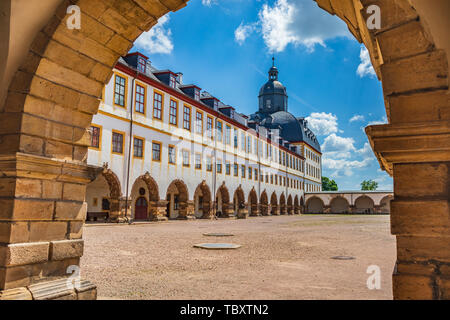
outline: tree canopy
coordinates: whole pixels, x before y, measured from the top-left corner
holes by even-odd
[[[364,180],[361,184],[361,190],[364,191],[373,191],[377,190],[378,186],[378,182],[371,180]]]
[[[322,190],[325,191],[338,191],[338,186],[336,182],[335,181],[323,176],[322,179]]]

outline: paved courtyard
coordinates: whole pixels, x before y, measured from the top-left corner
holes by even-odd
[[[390,235],[389,216],[363,216],[305,215],[301,216],[279,216],[250,218],[246,220],[190,221],[177,221],[129,225],[114,225],[106,224],[86,225],[84,232],[85,244],[85,254],[82,260],[82,276],[98,285],[98,299],[343,299],[392,299],[391,276],[395,261],[395,237]],[[193,248],[193,244],[224,241],[243,245],[239,250],[215,251]],[[366,272],[369,265],[378,265],[381,270],[381,290],[369,290],[365,284],[369,276]],[[214,238],[201,235],[209,232],[223,232],[236,234],[230,238]],[[334,256],[353,256],[355,260],[333,260]]]

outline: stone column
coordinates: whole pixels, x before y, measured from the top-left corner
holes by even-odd
[[[150,202],[149,215],[149,219],[152,221],[166,221],[168,220],[167,213],[167,204],[170,202],[166,200],[162,200],[158,201],[154,201]]]
[[[394,199],[391,203],[391,233],[396,236],[397,246],[397,260],[393,275],[393,291],[394,299],[450,299],[450,208],[449,204],[450,186],[450,122],[421,125],[417,124],[411,125],[386,125],[370,127],[366,130],[379,160],[383,165],[394,177]]]
[[[261,214],[262,216],[266,216],[270,215],[269,206],[270,205],[265,204],[261,204],[260,207]]]
[[[279,216],[281,214],[280,211],[280,206],[276,206],[273,211],[272,209],[272,205],[271,207],[271,215],[274,215]]]
[[[223,203],[222,206],[222,218],[235,218],[234,213],[234,208],[232,203]]]
[[[180,220],[194,220],[195,218],[195,213],[194,202],[192,201],[188,201],[185,203],[180,203],[179,217],[177,218]]]
[[[20,153],[9,155],[0,155],[0,224],[0,299],[79,299],[96,298],[96,287],[88,281],[81,281],[80,286],[75,287],[66,285],[66,280],[79,266],[80,258],[83,254],[82,228],[86,217],[87,205],[84,201],[86,186],[90,181],[86,165],[79,163],[52,159]]]
[[[261,216],[260,209],[258,204],[252,204],[251,207],[251,212],[250,216],[254,217]]]
[[[237,218],[240,219],[247,219],[249,214],[247,207],[246,205],[244,208],[242,208],[238,209]]]

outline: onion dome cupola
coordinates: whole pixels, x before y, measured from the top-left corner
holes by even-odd
[[[288,97],[287,92],[285,87],[282,83],[278,81],[278,70],[275,66],[274,61],[275,60],[273,57],[273,64],[269,71],[269,78],[268,82],[261,87],[259,95],[259,113],[270,114],[276,112],[283,111],[287,111],[288,107]]]

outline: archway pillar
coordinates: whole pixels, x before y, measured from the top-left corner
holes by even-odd
[[[35,299],[44,298],[58,298],[77,299],[83,296],[96,298],[96,287],[87,281],[83,281],[83,286],[78,289],[63,285],[75,269],[79,268],[80,258],[83,254],[84,244],[82,237],[82,228],[86,218],[87,206],[84,199],[87,184],[92,180],[86,165],[78,162],[64,161],[19,153],[11,155],[0,155],[0,205],[3,209],[0,213],[0,299],[12,299],[26,297]],[[45,295],[38,289],[46,287]],[[73,268],[71,273],[67,271],[69,267]],[[60,281],[56,285],[55,280]],[[11,291],[4,290],[15,289]]]
[[[270,214],[270,210],[269,212],[270,206],[266,204],[260,204],[260,211],[262,216],[269,216]]]
[[[260,207],[258,204],[251,204],[251,211],[250,216],[254,217],[261,216]]]
[[[249,215],[249,209],[248,211],[247,206],[246,204],[244,208],[239,208],[237,214],[237,218],[240,219],[247,219]]]
[[[186,201],[188,202],[184,202],[180,203],[179,216],[177,219],[182,220],[194,220],[195,218],[195,210],[194,201]]]
[[[233,204],[231,203],[222,203],[222,218],[234,218],[234,211]]]
[[[391,233],[396,236],[397,244],[397,259],[393,274],[393,291],[394,299],[450,299],[450,208],[449,204],[450,180],[450,123],[442,121],[431,124],[424,125],[416,124],[406,125],[391,124],[387,125],[371,126],[366,129],[371,144],[380,163],[384,169],[394,176],[394,199],[391,203]]]
[[[280,212],[280,208],[279,206],[275,206],[271,205],[271,215],[279,216],[281,214]]]
[[[170,202],[166,200],[161,200],[159,201],[152,201],[150,202],[149,211],[149,219],[152,221],[167,221],[168,217],[166,216],[167,212],[167,204]]]

